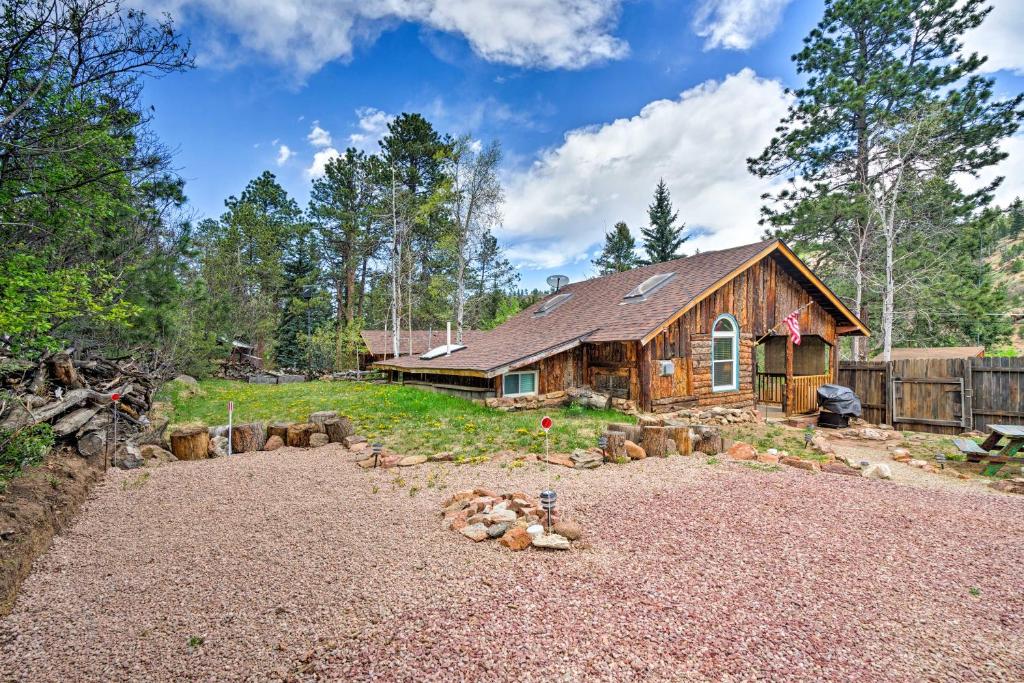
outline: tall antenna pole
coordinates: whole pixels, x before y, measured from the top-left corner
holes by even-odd
[[[394,357],[398,357],[400,340],[399,305],[398,299],[400,290],[400,285],[399,281],[401,265],[401,245],[397,220],[397,208],[396,191],[395,170],[392,162],[391,168],[392,180],[393,245],[392,256],[392,304],[391,308],[392,326],[392,351]]]

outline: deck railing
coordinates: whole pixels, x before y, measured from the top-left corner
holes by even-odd
[[[793,377],[792,405],[788,407],[788,414],[802,414],[817,411],[817,388],[832,381],[829,374],[797,376]],[[781,405],[786,394],[786,378],[784,374],[778,373],[758,373],[756,391],[758,403]]]

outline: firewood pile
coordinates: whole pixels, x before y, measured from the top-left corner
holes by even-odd
[[[0,429],[15,432],[42,423],[50,423],[57,441],[75,446],[83,457],[111,456],[116,459],[127,443],[158,443],[167,424],[151,424],[148,415],[159,379],[154,373],[132,358],[112,359],[90,354],[76,354],[73,348],[45,355],[36,364],[0,357]],[[117,411],[117,439],[114,443],[114,410]]]

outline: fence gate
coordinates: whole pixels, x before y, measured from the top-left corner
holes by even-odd
[[[938,427],[954,427],[959,430],[968,429],[964,407],[964,377],[902,377],[893,376],[892,381],[892,419],[894,427],[899,428],[899,424],[928,425]]]

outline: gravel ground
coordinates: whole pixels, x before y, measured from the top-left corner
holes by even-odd
[[[161,467],[139,486],[138,473],[109,472],[75,525],[58,539],[27,581],[12,614],[0,621],[0,679],[42,681],[331,679],[336,680],[930,680],[1024,680],[1024,500],[963,490],[935,490],[787,469],[774,473],[689,458],[654,459],[582,472],[562,468],[430,465],[388,472],[359,470],[349,455],[332,446],[314,451],[283,451]],[[564,508],[582,524],[587,535],[572,552],[509,552],[494,542],[476,544],[440,526],[438,502],[454,489],[476,485],[533,493],[553,482]]]

